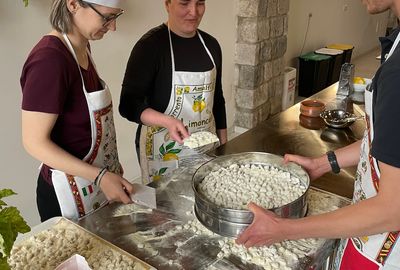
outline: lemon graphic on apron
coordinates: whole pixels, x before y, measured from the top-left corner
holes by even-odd
[[[206,105],[205,100],[202,95],[200,95],[198,96],[193,98],[194,100],[192,108],[194,112],[201,112],[205,109]]]
[[[168,168],[164,167],[165,168],[161,168],[156,172],[155,173],[152,177],[152,180],[155,181],[160,180],[163,174]]]
[[[177,154],[181,152],[182,149],[174,149],[176,142],[174,141],[170,141],[165,147],[163,143],[159,148],[160,158],[164,161],[178,160],[179,158]]]
[[[177,155],[173,153],[166,153],[163,157],[163,161],[177,160],[179,159]]]

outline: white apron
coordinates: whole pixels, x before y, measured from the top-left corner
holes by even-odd
[[[400,270],[400,249],[399,232],[390,232],[369,236],[352,238],[341,240],[335,265],[335,269],[346,270],[360,269],[361,270]],[[379,185],[380,173],[377,160],[373,158],[370,152],[374,135],[373,124],[373,114],[372,105],[373,93],[372,84],[370,84],[365,92],[365,105],[366,123],[367,127],[362,141],[360,159],[357,170],[355,180],[355,188],[353,198],[354,203],[376,196],[379,190]],[[400,41],[400,35],[398,35],[396,40],[392,47],[386,60],[390,57]]]
[[[118,157],[116,141],[116,135],[114,126],[112,105],[111,94],[106,84],[101,80],[103,86],[103,90],[92,92],[87,92],[85,86],[79,64],[73,48],[67,36],[63,34],[64,39],[75,59],[82,79],[83,91],[85,95],[88,106],[91,126],[92,141],[90,150],[83,160],[88,163],[100,168],[107,167],[108,171],[120,174],[122,173],[122,168],[119,162]],[[105,196],[99,187],[93,185],[93,180],[91,181],[75,176],[70,175],[58,170],[52,169],[52,182],[60,205],[62,216],[71,219],[77,219],[92,212],[108,202]],[[94,66],[89,50],[88,52],[89,58]]]
[[[182,121],[188,129],[190,133],[201,131],[209,131],[215,133],[215,126],[213,112],[212,113],[213,106],[216,76],[216,69],[214,60],[199,32],[198,33],[199,38],[203,45],[213,64],[213,69],[203,72],[195,72],[175,71],[175,65],[174,54],[170,30],[168,28],[171,55],[172,69],[172,85],[169,103],[164,113]],[[160,179],[162,175],[170,174],[186,158],[198,152],[184,148],[178,143],[171,140],[167,129],[155,126],[142,126],[140,137],[140,158],[143,182],[146,184],[154,180]],[[211,148],[203,148],[203,153]]]

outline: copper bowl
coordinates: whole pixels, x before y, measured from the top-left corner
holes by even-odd
[[[320,117],[321,111],[322,113],[325,109],[325,104],[322,102],[318,100],[305,100],[301,102],[300,107],[300,114],[304,116],[311,117]]]
[[[318,130],[324,127],[325,127],[325,123],[323,119],[320,117],[308,117],[301,114],[299,116],[299,122],[301,126],[305,128],[314,130]]]

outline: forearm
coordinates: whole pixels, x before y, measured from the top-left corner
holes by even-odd
[[[218,139],[219,137],[220,143],[221,145],[226,143],[227,141],[227,129],[217,129],[216,131]]]
[[[295,239],[307,237],[315,237],[334,238],[356,236],[363,236],[376,234],[384,232],[396,231],[400,230],[400,199],[398,195],[400,192],[400,187],[398,184],[398,177],[400,169],[381,162],[379,162],[381,173],[379,184],[379,191],[376,196],[370,198],[356,203],[356,204],[326,214],[315,216],[311,216],[297,221],[293,220],[282,220],[284,231],[288,235],[289,239]]]
[[[335,150],[334,151],[340,168],[344,168],[352,166],[358,164],[360,152],[361,141],[357,141],[352,144],[342,148]],[[318,165],[317,164],[317,169],[320,173],[320,175],[322,175],[332,170],[326,154],[324,155],[319,157],[315,159],[315,160]]]
[[[359,140],[355,142],[354,143],[342,148],[335,150],[336,157],[340,168],[344,168],[357,165],[359,161],[360,157],[360,150],[362,141],[360,140]]]
[[[75,157],[60,147],[51,140],[51,132],[56,122],[58,116],[54,114],[26,111],[22,110],[22,138],[24,147],[28,153],[40,161],[55,169],[60,170],[69,174],[82,177],[89,180],[95,179],[99,171],[99,169]]]
[[[168,115],[159,112],[153,109],[149,108],[146,108],[142,113],[140,117],[141,122],[147,126],[157,126],[167,128],[170,122],[172,117]]]
[[[358,237],[372,235],[384,232],[395,231],[400,229],[400,225],[398,221],[400,218],[398,211],[393,207],[389,207],[385,201],[377,197],[375,197],[344,208],[325,214],[307,217],[300,219],[281,219],[279,225],[282,234],[286,239],[319,238],[337,238]]]
[[[26,151],[36,159],[53,168],[62,171],[71,175],[78,176],[91,181],[95,179],[99,172],[101,168],[92,165],[70,154],[54,143],[50,140],[43,141],[35,140],[29,140],[25,139],[24,144]]]

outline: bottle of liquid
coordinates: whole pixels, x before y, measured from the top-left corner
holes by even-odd
[[[350,97],[354,92],[353,80],[354,76],[354,65],[350,63],[346,63],[342,65],[339,79],[339,83],[337,92],[337,96],[340,97]]]

